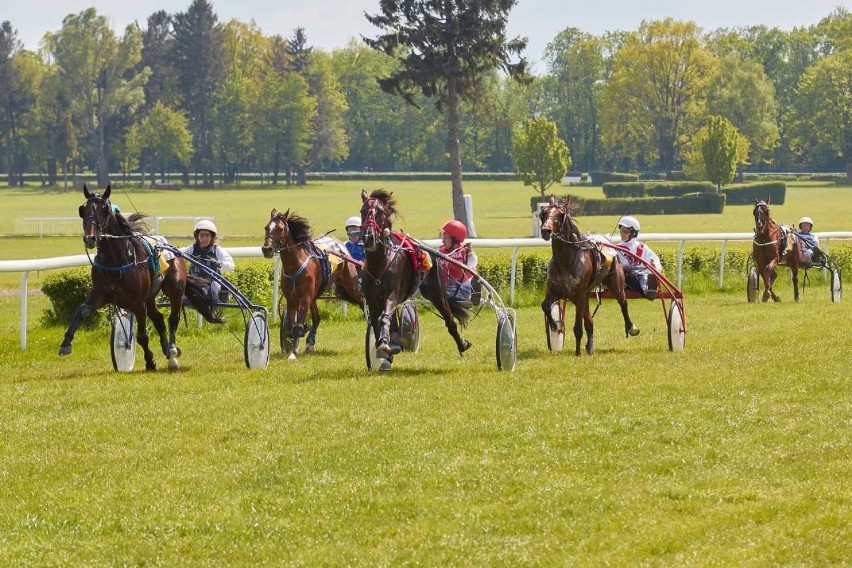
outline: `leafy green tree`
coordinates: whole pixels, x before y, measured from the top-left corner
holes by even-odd
[[[523,57],[515,63],[510,60],[526,48],[526,39],[506,39],[507,17],[517,0],[390,0],[381,2],[379,14],[367,15],[368,22],[386,33],[365,41],[370,47],[398,59],[399,67],[379,82],[383,90],[403,96],[410,104],[415,104],[414,93],[418,92],[435,101],[439,111],[446,111],[448,130],[448,145],[451,163],[453,216],[465,223],[465,208],[463,200],[459,108],[461,100],[475,96],[479,78],[485,72],[500,68],[518,80],[526,80],[526,61]]]
[[[846,169],[847,179],[852,180],[852,50],[846,50],[828,56],[815,63],[804,75],[797,91],[793,128],[795,133],[794,146],[814,163],[825,166],[825,162],[820,163],[820,156],[832,156],[840,159]]]
[[[173,64],[174,57],[173,52],[175,42],[174,38],[173,17],[161,9],[148,17],[147,26],[143,32],[142,40],[141,59],[137,66],[137,71],[147,67],[151,70],[151,75],[144,88],[145,96],[145,103],[144,112],[150,111],[154,104],[159,101],[172,108],[176,108],[180,103],[177,72]]]
[[[217,26],[217,18],[210,3],[205,0],[194,0],[186,11],[174,15],[174,48],[172,52],[173,64],[177,72],[179,89],[181,96],[181,108],[186,111],[195,146],[194,165],[201,174],[203,187],[213,187],[215,159],[214,151],[217,96],[225,81],[225,69],[223,59],[223,40],[221,27]],[[184,183],[188,183],[188,172],[184,173]]]
[[[2,162],[9,176],[9,185],[23,185],[25,146],[23,140],[25,115],[30,113],[35,103],[35,95],[32,84],[22,76],[20,65],[21,61],[19,55],[21,44],[17,39],[17,34],[9,21],[4,21],[0,26],[0,96],[0,151],[3,155]]]
[[[310,165],[317,167],[328,166],[342,162],[348,155],[348,144],[344,121],[346,110],[346,101],[334,72],[330,57],[326,52],[316,51],[311,53],[306,72],[310,94],[316,99],[317,107],[313,129],[314,133],[308,158]],[[304,184],[305,180],[300,178],[299,183]]]
[[[686,163],[686,170],[692,177],[710,181],[716,185],[718,191],[725,185],[732,181],[739,165],[746,163],[749,150],[749,142],[747,138],[741,135],[733,124],[723,117],[719,116],[710,116],[706,124],[694,137],[692,149],[687,152]]]
[[[602,142],[612,149],[621,143],[620,152],[634,160],[639,167],[645,166],[654,159],[662,169],[670,170],[676,168],[683,146],[697,129],[704,114],[705,89],[714,64],[712,56],[703,48],[698,28],[693,22],[677,22],[670,18],[662,21],[643,22],[637,32],[629,34],[626,43],[614,56],[612,75],[603,88],[601,112]]]
[[[770,163],[779,139],[779,130],[777,122],[777,108],[774,96],[774,87],[765,74],[761,65],[756,62],[742,59],[735,53],[721,59],[707,90],[707,109],[710,114],[725,117],[749,140],[751,152],[749,159],[751,164]]]
[[[158,101],[148,116],[144,118],[139,126],[138,139],[131,140],[131,144],[141,148],[149,150],[152,158],[152,173],[155,168],[159,168],[162,182],[167,183],[169,166],[174,159],[185,165],[190,159],[193,152],[193,138],[189,128],[187,117],[182,112],[171,109]]]
[[[552,80],[546,83],[553,106],[547,113],[556,122],[572,150],[573,157],[578,165],[586,171],[594,169],[599,140],[598,113],[600,91],[605,70],[603,48],[599,39],[576,28],[567,28],[558,34],[546,48],[545,55]]]
[[[134,25],[128,26],[120,40],[109,26],[105,17],[97,15],[95,9],[91,8],[77,14],[70,14],[64,19],[62,29],[47,40],[63,85],[68,89],[69,102],[75,110],[75,119],[80,121],[82,131],[86,133],[90,144],[89,149],[94,158],[99,185],[104,188],[109,182],[107,155],[107,124],[123,113],[137,109],[144,100],[143,88],[150,74],[150,69],[134,70],[141,57],[141,31]]]
[[[568,148],[562,140],[558,137],[556,124],[545,118],[540,117],[527,120],[515,133],[513,147],[513,156],[515,164],[515,172],[526,186],[531,186],[544,197],[545,192],[553,183],[558,182],[565,176],[571,165]]]

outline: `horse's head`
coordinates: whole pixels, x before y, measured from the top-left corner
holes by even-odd
[[[110,230],[116,226],[115,214],[109,199],[111,188],[109,184],[102,195],[90,192],[84,183],[83,192],[87,202],[79,207],[79,214],[83,221],[83,240],[86,248],[91,249],[96,247],[99,240],[103,235],[110,234]]]
[[[755,199],[755,205],[753,211],[753,215],[755,220],[756,233],[762,233],[770,228],[770,217],[769,200],[764,201]]]
[[[364,189],[361,195],[363,204],[361,210],[362,232],[365,250],[374,251],[377,247],[380,238],[385,238],[391,231],[393,218],[396,213],[396,205],[391,192],[382,189],[373,191],[369,196]]]
[[[276,209],[272,209],[270,216],[270,220],[266,225],[264,229],[265,233],[264,243],[261,248],[264,257],[271,258],[280,250],[282,244],[286,239],[288,231],[287,218],[289,215],[289,209],[284,213],[279,213]]]
[[[571,205],[569,199],[558,199],[551,196],[548,204],[540,211],[539,216],[541,227],[541,237],[548,242],[553,234],[561,235],[564,229],[572,226],[571,219]]]

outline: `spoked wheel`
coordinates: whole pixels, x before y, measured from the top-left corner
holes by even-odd
[[[496,337],[496,357],[498,370],[512,371],[515,369],[517,358],[517,336],[514,313],[501,309],[496,312],[498,321]]]
[[[752,267],[748,272],[747,287],[747,297],[749,303],[753,303],[757,301],[758,293],[759,279],[758,272],[756,267]]]
[[[676,300],[672,300],[667,318],[668,336],[669,350],[675,352],[684,351],[685,342],[685,332],[683,308],[682,304]]]
[[[419,350],[420,339],[419,316],[415,305],[406,303],[399,306],[398,310],[400,326],[401,342],[401,346],[404,351],[415,353]]]
[[[280,319],[279,333],[280,345],[283,354],[287,354],[291,352],[293,347],[293,342],[290,331],[290,323],[288,318],[286,315]]]
[[[267,321],[266,314],[262,313],[254,313],[249,319],[246,324],[244,347],[244,355],[246,366],[250,369],[267,368],[270,356],[270,336]]]
[[[841,270],[838,268],[836,268],[831,270],[831,298],[832,302],[837,303],[841,301],[842,293],[842,289]]]
[[[133,370],[135,364],[136,352],[135,329],[135,318],[133,313],[117,308],[113,317],[111,327],[111,357],[113,366],[116,371],[123,372],[129,372]]]
[[[546,317],[545,318],[545,328],[547,340],[547,346],[550,351],[562,351],[564,348],[564,329],[565,331],[564,320],[565,305],[562,301],[558,301],[551,304],[550,313],[554,321],[562,322],[561,330],[555,331],[551,329]]]

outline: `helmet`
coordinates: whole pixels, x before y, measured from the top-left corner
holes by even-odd
[[[345,227],[347,228],[351,226],[355,226],[360,227],[362,223],[361,222],[361,218],[357,216],[352,216],[346,220]]]
[[[215,225],[211,220],[207,219],[200,219],[195,225],[193,233],[195,236],[199,231],[204,230],[211,232],[215,237],[217,233],[217,229]]]
[[[460,243],[466,239],[467,235],[467,229],[465,225],[459,221],[455,220],[452,220],[445,223],[441,228],[441,232],[449,235],[456,241]]]
[[[801,230],[801,225],[805,223],[811,224],[811,228],[813,228],[813,222],[811,218],[806,216],[800,219],[798,223],[798,226]]]
[[[629,228],[638,233],[640,229],[640,225],[638,220],[632,216],[625,216],[620,219],[618,223],[619,227],[625,227]]]

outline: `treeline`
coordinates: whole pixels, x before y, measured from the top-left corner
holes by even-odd
[[[194,0],[184,12],[151,14],[144,27],[131,25],[119,36],[93,8],[66,17],[60,30],[46,34],[39,52],[21,49],[12,21],[0,24],[0,166],[12,185],[23,184],[27,172],[52,185],[82,169],[97,171],[100,185],[106,185],[109,172],[142,172],[144,181],[170,183],[166,172],[182,172],[182,183],[236,182],[240,172],[263,172],[271,183],[304,183],[305,171],[449,171],[445,117],[425,97],[415,106],[382,91],[376,79],[390,74],[394,60],[357,42],[330,52],[313,49],[301,27],[289,37],[264,35],[259,26],[234,20],[222,23],[207,0]],[[839,7],[816,25],[787,31],[760,26],[704,32],[693,23],[668,20],[643,23],[638,30],[593,36],[574,28],[564,29],[545,49],[546,73],[522,86],[493,73],[480,78],[476,95],[463,103],[461,138],[465,171],[512,171],[512,129],[530,116],[544,116],[555,122],[572,155],[572,170],[665,171],[681,169],[692,140],[710,115],[724,116],[748,139],[750,168],[786,171],[845,170],[852,161],[852,96],[852,13]]]

